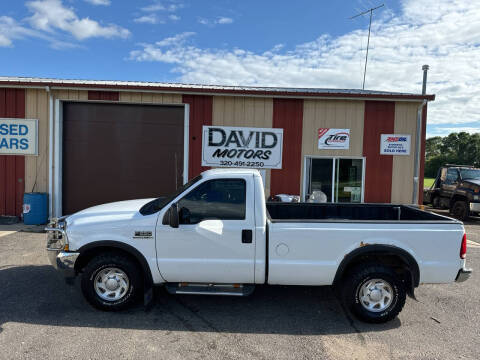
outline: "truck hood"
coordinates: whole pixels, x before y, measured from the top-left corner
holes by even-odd
[[[91,207],[78,212],[71,215],[66,218],[67,224],[67,228],[77,225],[108,223],[128,220],[132,220],[143,217],[139,212],[139,209],[148,202],[154,200],[150,198],[148,199],[143,199],[131,200],[109,203]]]
[[[92,207],[81,211],[67,217],[66,220],[66,230],[71,250],[75,250],[88,243],[99,241],[116,241],[131,244],[136,232],[146,232],[154,234],[158,213],[145,216],[138,211],[142,206],[154,199],[141,199],[109,203]]]
[[[464,181],[464,182],[472,184],[478,186],[480,186],[480,179],[467,179],[465,180]]]

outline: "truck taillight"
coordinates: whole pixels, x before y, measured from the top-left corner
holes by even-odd
[[[464,234],[462,240],[460,251],[460,257],[461,259],[465,259],[467,250],[467,239],[466,234]]]

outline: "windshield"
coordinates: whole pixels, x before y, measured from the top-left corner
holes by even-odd
[[[471,179],[480,179],[480,169],[460,169],[461,178],[464,180]]]
[[[142,207],[139,212],[143,215],[149,215],[159,211],[167,204],[180,194],[189,188],[194,184],[199,181],[202,177],[199,175],[177,189],[174,194],[170,195],[166,197],[160,197],[156,199],[149,202]]]

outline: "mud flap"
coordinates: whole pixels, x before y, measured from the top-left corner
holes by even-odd
[[[153,288],[152,284],[147,286],[145,286],[144,291],[144,310],[147,311],[151,310],[152,307],[154,303]]]

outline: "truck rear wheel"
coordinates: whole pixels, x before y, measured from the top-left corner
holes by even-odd
[[[468,219],[469,215],[469,207],[468,202],[460,200],[456,201],[455,201],[451,209],[451,212],[454,217],[458,219],[463,221]]]
[[[120,254],[103,254],[95,257],[91,260],[83,270],[81,282],[82,291],[87,301],[93,306],[99,309],[107,311],[116,311],[124,309],[133,304],[138,298],[141,293],[142,281],[141,273],[136,264],[127,257]]]
[[[393,319],[401,312],[406,300],[406,291],[404,283],[400,280],[395,272],[390,268],[386,266],[373,264],[362,264],[354,268],[347,274],[343,283],[342,296],[342,301],[345,307],[349,310],[361,320],[366,322],[375,323],[383,323]]]

